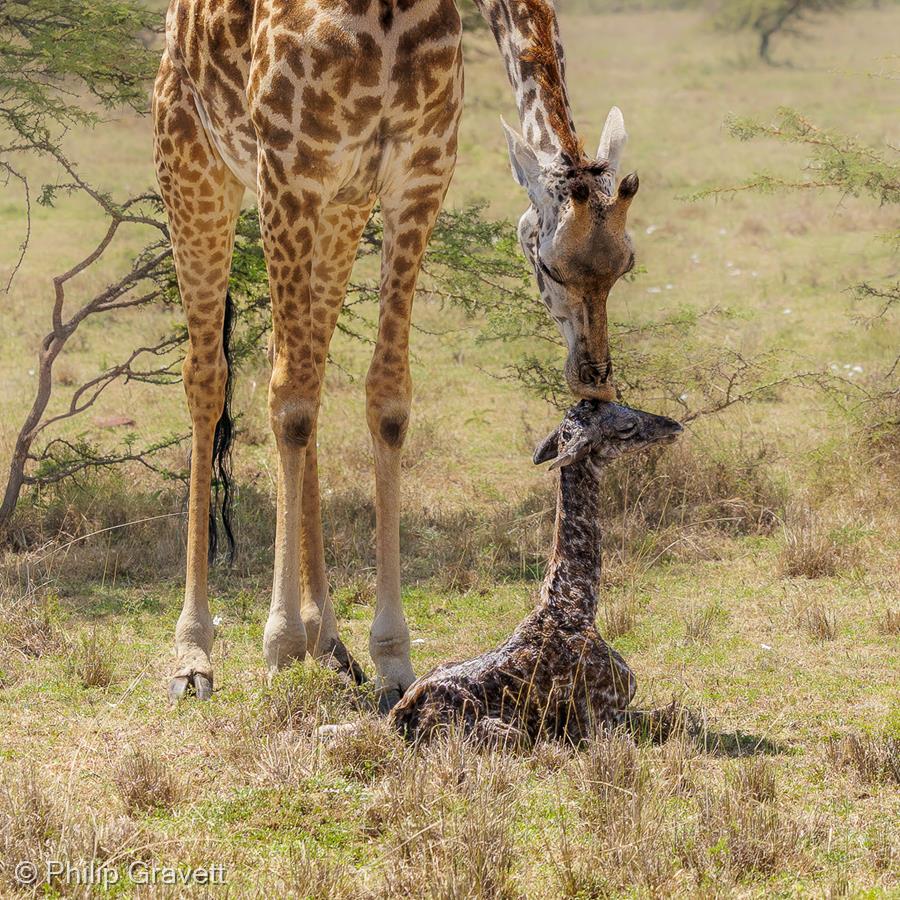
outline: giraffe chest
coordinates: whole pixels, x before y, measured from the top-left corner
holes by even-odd
[[[233,172],[251,191],[257,188],[257,161],[260,153],[278,154],[295,166],[299,176],[331,181],[337,193],[378,192],[381,183],[415,154],[423,136],[447,132],[449,152],[455,153],[455,128],[461,103],[462,85],[459,18],[452,0],[237,0],[172,0],[167,20],[167,49],[170,57],[188,81],[207,134]]]

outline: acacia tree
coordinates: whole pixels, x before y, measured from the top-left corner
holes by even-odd
[[[771,57],[771,41],[777,35],[800,35],[811,22],[824,14],[840,12],[856,4],[857,0],[721,0],[715,19],[717,27],[731,31],[751,30],[759,37],[758,52],[760,58],[770,64],[774,63]]]
[[[740,184],[701,192],[700,197],[746,191],[770,193],[789,191],[834,191],[841,195],[865,198],[882,207],[900,205],[900,150],[893,146],[875,147],[844,133],[819,127],[796,110],[783,106],[772,123],[764,123],[754,119],[731,117],[726,124],[732,136],[743,141],[767,139],[801,148],[805,155],[801,176],[787,176],[765,172],[756,173]],[[848,379],[830,371],[821,383],[846,411],[853,413],[865,412],[865,427],[877,442],[884,441],[897,450],[900,446],[900,352],[880,371],[873,371],[867,379]],[[852,319],[860,327],[895,327],[900,305],[900,282],[895,275],[851,285],[850,290],[859,306]],[[879,236],[896,249],[900,249],[900,226]]]

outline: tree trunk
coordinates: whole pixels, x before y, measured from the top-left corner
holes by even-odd
[[[771,66],[772,62],[770,55],[770,40],[772,35],[772,31],[763,31],[760,36],[759,53],[759,58]]]

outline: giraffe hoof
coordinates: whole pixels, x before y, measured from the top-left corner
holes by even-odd
[[[210,700],[212,693],[212,680],[198,672],[187,676],[176,676],[170,682],[168,688],[168,695],[170,702],[174,704],[184,698],[193,694],[199,700]]]
[[[369,680],[364,670],[346,648],[340,640],[336,640],[332,648],[322,659],[323,664],[351,680],[355,685],[360,686],[366,684]]]
[[[402,698],[403,694],[398,688],[392,688],[390,689],[383,689],[379,694],[379,712],[386,715],[399,703]]]

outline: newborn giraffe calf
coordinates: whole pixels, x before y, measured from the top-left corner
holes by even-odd
[[[579,742],[603,726],[643,727],[661,732],[667,730],[666,713],[645,713],[628,709],[636,689],[636,678],[622,657],[602,639],[596,628],[597,590],[601,571],[599,478],[602,468],[619,456],[654,444],[673,442],[683,429],[676,421],[608,402],[585,399],[569,409],[561,425],[538,447],[533,458],[536,465],[552,459],[551,469],[560,469],[554,547],[537,606],[500,647],[469,661],[441,665],[414,683],[391,713],[391,722],[411,741],[427,739],[437,730],[453,726],[460,727],[475,740],[491,745],[532,743],[541,735]]]

